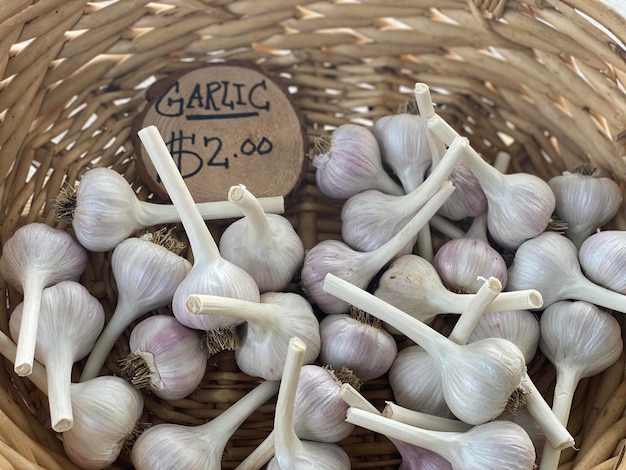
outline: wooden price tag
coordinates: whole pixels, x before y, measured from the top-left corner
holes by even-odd
[[[166,199],[167,193],[150,159],[137,136],[139,130],[149,125],[155,125],[161,134],[195,201],[200,202],[226,200],[229,188],[234,185],[243,184],[257,197],[288,196],[302,180],[306,169],[306,151],[308,143],[302,116],[293,103],[285,87],[277,80],[267,75],[255,65],[242,62],[225,62],[174,74],[153,84],[147,92],[148,105],[133,121],[133,135],[138,173],[147,186],[159,197]]]

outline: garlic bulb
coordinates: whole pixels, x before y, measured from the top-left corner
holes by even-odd
[[[137,132],[159,174],[175,207],[179,213],[181,221],[189,239],[194,258],[192,269],[175,291],[172,301],[173,312],[179,322],[188,327],[206,331],[212,348],[208,352],[213,353],[223,349],[232,349],[237,347],[236,326],[242,323],[240,319],[218,315],[190,315],[185,305],[188,296],[192,294],[203,294],[230,297],[258,303],[260,296],[259,288],[253,278],[245,271],[222,257],[215,241],[194,203],[193,199],[164,142],[155,126],[149,126]]]
[[[460,294],[452,292],[446,289],[433,265],[417,255],[405,255],[393,261],[380,278],[378,286],[374,292],[375,296],[425,323],[430,323],[439,313],[462,313],[468,306],[476,294]],[[538,289],[519,289],[499,294],[486,308],[486,312],[525,309],[532,309],[541,308],[543,301]]]
[[[326,293],[322,287],[324,276],[330,272],[361,287],[366,287],[379,271],[403,249],[409,239],[411,241],[454,189],[449,182],[444,182],[439,189],[407,223],[401,230],[381,246],[370,252],[360,252],[353,249],[343,242],[336,240],[325,240],[318,243],[306,254],[300,276],[303,289],[313,302],[325,313],[330,314],[347,312],[349,308],[348,304]]]
[[[139,322],[132,330],[129,340],[130,354],[119,362],[122,367],[121,375],[130,381],[137,389],[146,388],[150,390],[157,396],[166,400],[173,400],[185,398],[196,389],[203,379],[207,364],[207,352],[202,346],[202,341],[198,331],[186,327],[178,322],[175,317],[167,315],[153,315]]]
[[[423,323],[371,294],[331,274],[327,274],[324,287],[328,292],[377,317],[402,332],[409,338],[424,348],[430,355],[434,357],[439,368],[445,400],[448,406],[455,416],[470,424],[479,424],[490,420],[499,415],[505,408],[510,396],[520,384],[525,368],[524,358],[519,349],[512,342],[499,338],[489,338],[465,345],[457,345]]]
[[[450,147],[435,171],[421,184],[413,191],[402,196],[391,195],[375,190],[364,191],[349,198],[342,207],[341,215],[343,240],[355,250],[366,251],[372,251],[382,245],[401,229],[426,203],[447,179],[452,169],[463,153],[462,149],[468,145],[467,141],[459,138]]]
[[[171,301],[175,291],[191,270],[191,263],[160,244],[162,240],[154,234],[149,233],[137,238],[129,238],[116,245],[111,257],[111,270],[117,286],[117,302],[113,313],[90,354],[81,374],[81,382],[99,376],[107,357],[118,339],[131,323],[154,309],[168,305]]]
[[[541,331],[540,344],[541,350],[554,365],[557,373],[552,409],[554,413],[565,426],[568,422],[574,393],[581,379],[598,374],[616,362],[623,350],[623,344],[619,323],[612,315],[587,302],[581,301],[559,301],[551,305],[543,311],[540,322]],[[559,463],[560,451],[548,446],[544,450],[540,469],[547,470],[556,469]]]
[[[452,468],[456,470],[467,469],[492,469],[533,470],[536,456],[532,442],[524,429],[513,422],[495,421],[475,426],[471,429],[461,433],[426,430],[395,421],[376,414],[350,407],[346,419],[354,424],[405,442],[428,449],[439,454],[451,463]]]
[[[74,281],[62,281],[52,286],[45,288],[42,293],[39,321],[36,339],[35,358],[46,366],[50,415],[53,430],[60,432],[69,430],[73,424],[73,416],[71,402],[71,377],[72,365],[85,357],[93,347],[104,325],[105,317],[103,308],[96,298],[91,295],[84,286]],[[20,303],[14,310],[9,321],[10,334],[14,339],[18,338],[23,314],[24,303]]]
[[[351,314],[334,314],[326,316],[320,323],[321,348],[320,353],[320,359],[322,363],[336,369],[343,367],[350,369],[363,382],[378,378],[387,372],[391,366],[397,354],[397,346],[393,337],[381,327],[380,321],[355,308]]]
[[[343,124],[336,128],[329,138],[326,134],[317,139],[312,154],[312,164],[316,169],[315,173],[316,185],[324,194],[331,198],[346,199],[362,191],[373,189],[392,195],[403,195],[403,190],[383,169],[380,150],[378,143],[369,128],[355,124]]]
[[[482,284],[484,278],[494,277],[498,279],[504,288],[506,284],[508,272],[506,264],[502,256],[490,245],[486,235],[486,212],[475,217],[469,229],[463,237],[447,241],[435,253],[432,263],[444,284],[450,289],[459,293],[476,293]]]
[[[153,226],[181,221],[174,205],[153,203],[139,200],[135,192],[125,178],[113,169],[101,167],[91,169],[82,176],[76,191],[64,190],[55,200],[57,218],[71,224],[79,243],[90,251],[101,252],[111,250],[119,243],[139,230]],[[241,211],[228,201],[198,203],[197,207],[205,220],[217,220],[242,216]],[[284,197],[259,198],[266,212],[284,213]]]
[[[198,470],[221,470],[222,455],[228,441],[239,427],[256,410],[278,392],[279,383],[266,381],[257,386],[215,418],[202,425],[194,426],[188,426],[165,423],[152,426],[141,434],[133,446],[131,454],[131,462],[137,470],[168,470],[175,469]]]
[[[289,469],[307,470],[308,469],[349,470],[351,466],[349,457],[342,448],[334,444],[299,439],[294,429],[294,406],[297,387],[307,347],[305,343],[295,337],[290,340],[279,390],[274,421],[275,449],[275,454],[267,466],[268,470]]]
[[[115,462],[129,440],[133,438],[138,421],[143,413],[144,403],[143,395],[121,378],[113,376],[101,376],[84,382],[71,384],[74,422],[72,428],[63,433],[63,445],[66,453],[74,463],[85,469],[101,469],[106,468]]]
[[[626,231],[616,230],[607,230],[605,231],[600,231],[589,236],[580,246],[578,257],[580,265],[585,276],[593,282],[611,290],[618,292],[622,294],[626,294],[626,277],[622,275],[626,270]]]
[[[540,333],[539,323],[534,314],[527,310],[509,310],[511,311],[491,312],[483,314],[469,335],[468,342],[473,342],[488,337],[500,337],[509,340],[519,347],[525,358],[526,363],[529,364],[535,357],[539,341]]]
[[[432,162],[425,124],[412,105],[408,104],[405,109],[401,109],[397,114],[382,117],[375,122],[372,131],[379,145],[383,162],[388,165],[399,180],[405,192],[409,193],[418,187],[423,181]]]
[[[487,214],[487,223],[489,233],[500,247],[513,250],[520,246],[525,240],[535,237],[544,231],[550,221],[555,208],[556,202],[555,196],[550,187],[544,180],[534,175],[526,173],[503,174],[486,162],[471,146],[466,146],[465,151],[465,161],[479,181],[488,203]],[[428,126],[436,135],[448,145],[458,136],[442,118],[436,116],[429,120]]]
[[[617,214],[622,202],[621,190],[615,181],[609,178],[601,177],[595,170],[586,164],[571,171],[566,171],[559,175],[551,178],[548,182],[556,197],[556,204],[555,211],[559,218],[567,223],[565,234],[579,248],[585,239],[597,229],[609,222]]]
[[[506,411],[495,419],[498,420],[510,421],[521,426],[528,434],[535,448],[536,458],[537,465],[539,463],[545,446],[546,446],[546,437],[543,431],[526,407],[522,407],[514,412]]]
[[[235,352],[235,360],[241,371],[253,377],[261,377],[267,380],[280,380],[290,339],[296,335],[308,346],[304,359],[306,364],[314,362],[319,354],[321,343],[318,320],[309,302],[299,294],[287,292],[269,292],[261,294],[260,302],[252,302],[219,296],[201,295],[190,295],[187,300],[187,307],[191,315],[218,315],[231,316],[246,322],[241,328],[239,346]]]
[[[459,192],[452,197],[441,208],[438,214],[449,219],[458,221],[470,217],[476,217],[482,214],[486,213],[488,206],[487,199],[480,183],[469,166],[463,161],[458,161],[450,173],[450,181],[458,188]],[[430,171],[434,170],[436,167],[431,167]]]
[[[399,351],[389,370],[388,379],[395,401],[403,407],[438,417],[453,418],[453,414],[446,402],[443,392],[439,369],[434,359],[421,347],[417,345],[411,345]]]
[[[22,377],[31,373],[34,356],[42,292],[44,288],[66,280],[78,281],[87,264],[87,253],[68,233],[41,223],[31,223],[21,227],[4,243],[2,255],[0,257],[0,275],[20,292],[24,293],[23,310],[15,363],[15,372]]]
[[[388,436],[402,457],[402,462],[399,467],[399,470],[446,470],[451,469],[450,463],[438,454],[418,446],[412,445],[400,440]],[[343,384],[340,393],[342,397],[350,407],[356,408],[380,415],[381,413],[358,392],[348,384]]]
[[[248,272],[258,285],[260,292],[281,291],[291,282],[297,270],[301,265],[304,258],[304,249],[301,239],[290,222],[283,216],[276,214],[266,214],[257,199],[242,185],[231,187],[227,199],[243,212],[244,217],[230,224],[223,232],[219,242],[219,248],[223,257]]]
[[[351,383],[358,387],[360,383],[356,375],[350,369],[342,368],[335,370],[312,364],[302,366],[296,392],[294,404],[294,428],[298,438],[303,439],[331,443],[337,442],[349,436],[355,426],[345,421],[345,416],[348,406],[340,397],[339,393],[343,383]]]
[[[71,383],[71,404],[74,421],[72,428],[62,433],[63,446],[68,457],[77,465],[85,469],[105,469],[116,461],[127,441],[132,438],[136,430],[137,423],[143,412],[144,399],[143,395],[122,378],[111,376],[102,376],[83,383]],[[28,379],[43,392],[48,394],[48,384],[45,368],[38,362],[34,360],[32,373]],[[0,331],[0,354],[10,361],[14,360],[17,347],[10,338]]]
[[[564,236],[554,232],[545,232],[538,236],[525,242],[516,251],[514,260],[509,269],[508,290],[523,289],[535,289],[541,292],[544,302],[543,307],[546,308],[559,300],[581,300],[624,313],[626,313],[626,296],[593,283],[583,275],[578,259],[578,252],[574,243]]]
[[[358,387],[360,383],[357,377],[349,369],[343,368],[335,372],[327,367],[310,364],[302,366],[297,386],[294,404],[294,429],[298,438],[308,440],[330,443],[334,443],[348,437],[354,429],[353,425],[345,421],[345,416],[348,406],[340,394],[342,387],[350,383]],[[274,446],[275,432],[273,431],[237,466],[237,470],[257,470],[263,467],[274,455]]]

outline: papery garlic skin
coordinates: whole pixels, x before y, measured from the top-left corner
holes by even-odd
[[[85,382],[72,384],[72,407],[74,418],[74,423],[71,429],[63,433],[62,438],[65,451],[72,462],[84,469],[105,469],[115,462],[126,444],[126,440],[131,437],[143,412],[144,402],[143,395],[122,378],[111,376],[101,376]]]
[[[445,400],[438,366],[432,357],[417,344],[403,348],[397,355],[389,371],[388,380],[396,402],[406,408],[436,416],[450,418],[454,416]]]
[[[597,232],[586,238],[580,246],[578,257],[582,270],[587,278],[597,284],[622,294],[626,294],[626,277],[624,274],[626,271],[626,231],[616,230],[607,230]]]
[[[325,317],[320,323],[321,348],[320,353],[321,362],[335,369],[346,367],[352,370],[359,379],[364,382],[380,377],[388,371],[397,355],[397,346],[393,337],[385,330],[366,321],[361,321],[347,314],[333,314]]]
[[[315,170],[316,185],[324,194],[331,198],[346,199],[364,190],[375,189],[388,194],[403,195],[403,190],[383,169],[380,151],[378,143],[369,128],[355,124],[342,124],[333,131],[327,148],[315,149],[312,161]]]
[[[534,314],[527,310],[512,310],[514,311],[489,312],[482,315],[469,337],[468,342],[474,342],[489,337],[498,337],[509,340],[517,346],[524,356],[526,364],[529,364],[535,357],[539,343],[540,333],[540,328],[539,323]]]
[[[23,302],[24,314],[21,324],[19,342],[16,336],[17,348],[15,364],[15,372],[22,376],[30,374],[34,357],[36,332],[38,328],[39,310],[43,289],[65,280],[77,281],[87,266],[88,256],[86,251],[66,232],[41,223],[31,223],[21,227],[5,242],[0,260],[0,275],[20,292],[24,294]]]
[[[130,355],[122,361],[123,365],[122,375],[130,374],[129,380],[138,388],[146,387],[159,397],[166,400],[174,400],[186,397],[196,389],[203,379],[207,365],[207,351],[202,346],[202,340],[199,332],[181,325],[173,316],[165,315],[153,315],[141,321],[133,328],[129,340]]]
[[[219,241],[219,251],[224,258],[240,267],[250,274],[257,284],[260,292],[279,291],[284,290],[294,277],[304,258],[304,248],[300,238],[290,221],[281,215],[273,214],[265,214],[259,202],[243,185],[231,187],[227,198],[243,211],[244,217],[231,223],[223,232]]]
[[[52,427],[56,431],[61,432],[69,430],[74,423],[71,409],[71,373],[73,364],[87,356],[93,347],[104,325],[105,319],[104,309],[97,299],[90,294],[84,286],[74,281],[63,281],[43,290],[42,295],[39,323],[36,340],[35,358],[46,367]],[[23,303],[16,307],[9,321],[10,334],[17,343],[18,333],[22,319]]]
[[[341,384],[332,370],[312,364],[302,366],[296,392],[294,407],[294,429],[299,438],[321,442],[335,443],[349,436],[354,429],[353,425],[345,421],[345,416],[348,406],[339,395]]]
[[[421,116],[408,112],[401,112],[394,115],[384,116],[377,120],[372,129],[373,134],[378,142],[383,162],[387,164],[400,181],[405,192],[410,192],[422,183],[432,162],[427,135],[427,129]]]
[[[451,197],[440,209],[438,214],[449,219],[457,221],[469,217],[475,217],[484,213],[487,211],[487,200],[483,190],[479,182],[467,164],[461,161],[456,164],[450,175],[450,179],[457,189]]]
[[[591,168],[584,166],[570,172],[566,171],[559,175],[551,178],[548,182],[556,197],[556,203],[555,212],[568,226],[564,234],[573,241],[576,246],[580,247],[584,240],[596,230],[606,224],[617,214],[622,202],[622,193],[616,182],[609,178],[601,177]]]

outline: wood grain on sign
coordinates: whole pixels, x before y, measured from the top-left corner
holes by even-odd
[[[139,130],[150,125],[156,126],[167,145],[195,201],[199,202],[225,200],[230,186],[243,183],[256,197],[289,196],[302,180],[306,169],[306,151],[308,143],[303,118],[293,103],[285,86],[253,64],[238,62],[225,62],[173,74],[153,84],[147,92],[148,105],[133,121],[133,135],[138,172],[143,181],[159,197],[167,200],[167,193],[150,159],[137,136]]]

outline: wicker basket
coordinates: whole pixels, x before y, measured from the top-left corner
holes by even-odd
[[[107,165],[125,176],[144,200],[152,196],[137,177],[130,132],[132,119],[145,105],[146,81],[205,62],[228,59],[251,60],[288,85],[305,116],[310,139],[347,121],[367,125],[392,112],[409,97],[416,81],[428,83],[439,112],[489,161],[502,149],[513,155],[510,172],[526,171],[547,178],[587,162],[621,183],[626,182],[626,19],[597,0],[362,0],[358,1],[294,0],[163,0],[159,1],[13,0],[0,3],[0,181],[2,243],[24,224],[37,221],[72,230],[55,220],[52,202],[65,182],[73,186],[87,169]],[[50,428],[46,397],[27,380],[17,377],[10,362],[3,359],[0,377],[0,468],[76,469],[64,454],[60,440]],[[583,380],[578,388],[569,427],[589,464],[583,468],[626,468],[622,460],[626,438],[624,358],[597,377]],[[186,400],[162,401],[147,393],[143,421],[199,424],[216,416],[257,383],[237,370],[232,353],[221,353],[212,358],[203,385]],[[320,240],[340,238],[340,201],[327,199],[316,189],[312,169],[288,206],[288,213],[308,249]],[[341,444],[351,457],[354,468],[396,469],[401,459],[388,439],[358,428]],[[234,468],[272,429],[272,404],[257,411],[230,440],[223,458],[223,468]],[[110,253],[92,253],[82,281],[111,314],[116,302],[116,288],[109,271]],[[540,356],[530,366],[531,375],[549,400],[554,381],[554,368]],[[8,316],[22,297],[2,280],[3,301],[0,309],[0,328],[8,333]],[[380,408],[392,396],[385,378],[368,383],[361,391]],[[106,366],[112,374],[120,370],[117,361],[128,349],[127,337],[120,339]],[[562,469],[573,468],[574,450],[562,453]],[[127,451],[121,455],[114,468],[131,468]],[[612,227],[625,228],[626,212],[621,210]]]

